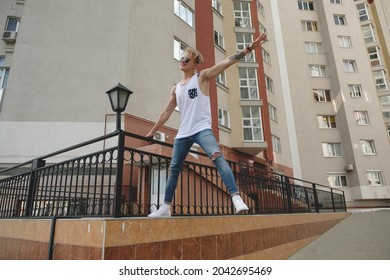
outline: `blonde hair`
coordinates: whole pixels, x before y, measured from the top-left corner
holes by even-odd
[[[197,50],[193,48],[189,47],[188,46],[185,50],[185,53],[187,53],[191,55],[193,57],[196,64],[202,64],[204,60],[203,61],[203,57],[201,53]]]

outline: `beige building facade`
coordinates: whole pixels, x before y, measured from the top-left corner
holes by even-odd
[[[200,49],[206,58],[205,68],[242,49],[256,36],[267,31],[268,40],[263,47],[222,73],[211,86],[213,121],[213,128],[221,145],[229,151],[227,156],[255,166],[271,168],[276,171],[302,179],[344,189],[348,206],[389,206],[390,194],[389,136],[390,132],[389,35],[390,4],[384,0],[376,0],[370,5],[366,1],[338,0],[307,1],[287,0],[257,0],[247,1],[215,0],[162,0],[116,0],[114,5],[110,0],[5,0],[0,2],[0,23],[4,28],[0,45],[1,90],[0,95],[0,165],[20,163],[114,130],[113,117],[105,91],[120,82],[133,91],[125,113],[144,119],[152,125],[167,102],[171,88],[182,77],[177,65],[182,51],[187,45]],[[180,115],[176,110],[166,125],[173,130],[178,128]]]
[[[331,0],[321,1],[278,1],[259,1],[273,19],[273,32],[280,69],[280,80],[272,76],[273,84],[281,83],[281,91],[274,89],[274,95],[284,95],[285,107],[290,133],[291,144],[294,171],[300,170],[303,178],[344,189],[349,206],[388,206],[390,193],[389,184],[390,167],[387,162],[390,154],[389,139],[388,109],[389,87],[388,64],[389,9],[387,1],[374,1],[371,5],[364,1]]]

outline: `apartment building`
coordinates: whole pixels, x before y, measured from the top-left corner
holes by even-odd
[[[0,24],[5,27],[0,44],[0,164],[5,165],[17,163],[99,136],[114,128],[112,112],[105,91],[120,82],[133,91],[124,117],[124,128],[142,135],[146,134],[167,102],[171,88],[182,77],[177,65],[185,46],[194,46],[202,52],[206,62],[202,67],[207,67],[242,49],[260,33],[267,32],[269,40],[263,46],[219,76],[210,86],[213,128],[227,158],[260,168],[271,168],[277,172],[343,189],[350,206],[387,206],[390,198],[389,176],[390,94],[388,81],[389,53],[389,2],[377,0],[369,5],[366,1],[338,0],[306,1],[288,0],[212,0],[208,1],[184,0],[116,0],[115,4],[107,0],[5,0],[0,2]],[[165,141],[172,143],[179,121],[179,112],[174,112],[159,136]]]
[[[275,89],[270,95],[283,95],[289,128],[290,147],[293,159],[293,169],[296,174],[300,171],[303,178],[344,189],[349,206],[388,206],[390,193],[388,177],[390,173],[388,161],[390,153],[388,123],[388,113],[389,81],[388,70],[389,4],[385,1],[372,1],[371,5],[365,1],[330,0],[316,1],[259,1],[265,12],[265,17],[271,17],[273,22],[273,32],[276,48],[270,59],[277,57],[281,75],[275,78],[272,73],[269,77],[274,85],[280,83],[280,90]],[[265,68],[266,76],[269,71]]]

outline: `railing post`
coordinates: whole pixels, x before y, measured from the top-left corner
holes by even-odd
[[[115,197],[114,202],[114,217],[117,218],[121,217],[122,195],[122,182],[123,178],[124,156],[124,145],[125,135],[123,130],[119,129],[118,132],[118,148],[117,146],[118,152],[117,166],[116,179]]]
[[[342,191],[343,193],[342,197],[344,209],[345,212],[347,212],[347,208],[345,199],[345,195],[344,191]]]
[[[313,190],[314,199],[315,205],[315,209],[318,214],[320,212],[319,205],[318,196],[316,188],[316,184],[314,183],[312,184]]]
[[[25,217],[29,217],[32,216],[34,201],[34,197],[38,180],[37,173],[36,169],[38,169],[45,166],[45,161],[41,159],[34,159],[32,162],[30,177],[27,196],[26,203],[26,207],[24,215]]]
[[[284,177],[283,180],[286,186],[287,194],[287,209],[288,213],[292,213],[292,189],[291,184],[288,178],[289,177],[283,176]]]
[[[333,212],[336,212],[335,204],[334,197],[333,189],[331,187],[331,198],[332,200]]]

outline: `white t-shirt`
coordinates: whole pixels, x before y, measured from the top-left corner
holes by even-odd
[[[176,138],[181,138],[188,137],[197,133],[205,129],[211,129],[211,116],[210,101],[210,97],[201,92],[198,82],[198,76],[196,72],[188,83],[184,85],[180,85],[180,83],[176,85],[176,97],[177,105],[179,109],[180,113],[181,121],[180,127]]]

